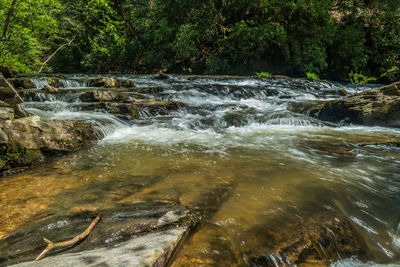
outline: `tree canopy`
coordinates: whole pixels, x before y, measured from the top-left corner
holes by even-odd
[[[342,79],[354,72],[376,77],[393,67],[400,66],[400,1],[312,0],[206,0],[202,1],[186,0],[0,0],[0,29],[7,27],[7,39],[0,42],[0,64],[19,72],[34,73],[42,69],[47,72],[122,72],[126,73],[164,70],[177,73],[222,74],[253,74],[258,71],[296,75],[303,75],[309,71],[331,79]],[[400,74],[394,71],[389,79],[400,79]],[[8,16],[14,2],[12,15]]]

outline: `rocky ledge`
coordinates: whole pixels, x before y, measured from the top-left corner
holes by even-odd
[[[174,203],[150,202],[125,205],[118,205],[112,208],[101,210],[87,210],[62,216],[52,216],[29,223],[0,240],[0,266],[14,264],[18,266],[165,266],[186,237],[190,229],[196,225],[199,219],[197,215],[187,208]],[[43,240],[44,236],[54,242],[69,240],[83,232],[92,220],[91,215],[101,216],[101,219],[86,239],[74,246],[53,251],[42,260],[33,263],[33,261],[47,245]]]
[[[47,119],[35,116],[29,117],[21,105],[22,99],[12,85],[8,83],[6,79],[0,76],[0,173],[13,168],[29,166],[42,161],[46,154],[67,152],[76,150],[97,139],[93,129],[90,125],[82,122],[74,121],[59,121]]]
[[[341,122],[359,124],[373,126],[400,127],[400,81],[392,84],[353,95],[343,99],[329,101],[321,105],[316,105],[314,109],[310,109],[311,115],[321,120],[333,122]]]

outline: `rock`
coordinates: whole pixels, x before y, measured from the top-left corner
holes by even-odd
[[[12,266],[46,266],[50,267],[57,266],[61,267],[74,266],[81,267],[89,266],[140,266],[144,267],[149,266],[166,266],[170,257],[179,243],[186,236],[188,229],[181,227],[180,228],[172,229],[139,237],[115,246],[108,247],[77,253],[70,253],[44,259],[39,262],[28,262]]]
[[[285,80],[290,81],[294,80],[293,79],[293,78],[283,75],[273,75],[270,77],[277,79]]]
[[[131,80],[119,80],[119,83],[121,87],[126,88],[131,88],[135,86],[134,82]]]
[[[102,110],[119,117],[130,119],[135,119],[139,118],[139,110],[137,106],[131,103],[118,103],[106,102],[102,102],[100,103],[88,104],[80,105],[79,108],[83,110]]]
[[[0,120],[14,120],[14,109],[12,108],[0,107]]]
[[[16,87],[27,89],[32,89],[37,87],[35,85],[30,78],[13,78],[8,80],[12,83],[13,86]]]
[[[90,86],[95,87],[113,88],[119,87],[119,83],[118,82],[115,78],[109,77],[102,77],[102,78],[91,80],[89,84]]]
[[[58,88],[59,86],[59,79],[57,78],[48,78],[46,79],[49,85],[53,87]]]
[[[366,91],[343,99],[330,101],[326,102],[319,111],[314,114],[318,119],[335,122],[343,121],[358,124],[383,126],[390,127],[400,127],[400,81],[383,87]]]
[[[313,264],[313,266],[329,266],[329,264],[340,259],[360,256],[365,253],[366,247],[364,240],[357,233],[349,221],[339,214],[325,211],[308,218],[303,222],[297,225],[289,226],[280,225],[280,229],[271,230],[271,241],[274,245],[274,248],[268,250],[267,255],[250,258],[251,266],[284,266]]]
[[[28,114],[21,105],[22,104],[18,104],[14,106],[14,110],[15,118],[22,118],[30,116]]]
[[[27,149],[39,149],[46,152],[65,152],[74,151],[88,144],[92,141],[97,139],[95,135],[94,131],[90,125],[82,122],[74,121],[61,121],[46,119],[37,116],[33,116],[10,121],[12,120],[4,121],[1,124],[2,130],[6,133],[10,141],[10,142],[19,144]]]
[[[57,93],[58,91],[58,89],[50,85],[45,85],[44,88],[45,91],[49,93]]]
[[[20,118],[28,116],[28,115],[21,105],[20,105],[23,101],[19,94],[18,93],[14,88],[6,79],[2,78],[0,78],[0,97],[2,100],[1,106],[9,106],[9,107],[14,109],[14,113],[16,118]]]
[[[159,73],[153,76],[153,78],[157,80],[164,80],[169,79],[169,76],[163,73]]]
[[[23,145],[16,143],[12,143],[9,139],[7,143],[0,146],[0,171],[4,171],[10,169],[20,167],[24,167],[34,165],[43,161],[44,157],[40,150],[36,149],[28,149]]]
[[[5,102],[1,100],[0,101],[0,107],[10,107],[10,105]]]
[[[0,99],[12,106],[23,102],[17,91],[14,88],[6,79],[2,78],[0,78]]]
[[[51,254],[44,259],[36,263],[30,262],[25,263],[20,266],[87,266],[87,264],[99,264],[105,260],[111,266],[118,266],[122,264],[130,266],[164,266],[177,246],[186,236],[190,228],[195,226],[198,220],[197,216],[188,209],[175,203],[147,202],[127,205],[118,205],[113,208],[99,210],[81,211],[68,215],[58,216],[50,215],[50,217],[28,223],[24,226],[0,240],[0,265],[7,265],[32,260],[43,250],[46,245],[43,241],[43,237],[56,242],[70,239],[84,231],[91,221],[90,214],[101,214],[101,220],[90,234],[82,243],[69,249],[67,253],[52,257]]]
[[[0,145],[7,144],[9,140],[8,141],[8,137],[0,127]]]
[[[87,92],[83,94],[80,96],[80,100],[84,102],[132,102],[132,100],[130,100],[129,96],[105,91],[90,91],[92,92]]]

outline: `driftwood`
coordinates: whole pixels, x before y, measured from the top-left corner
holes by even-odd
[[[73,246],[73,245],[86,238],[94,228],[96,224],[100,221],[101,217],[97,216],[88,227],[85,231],[80,234],[76,236],[72,239],[67,241],[54,243],[48,239],[44,238],[44,241],[48,244],[46,248],[43,251],[34,261],[38,261],[45,257],[45,255],[53,249],[57,248],[61,248]]]

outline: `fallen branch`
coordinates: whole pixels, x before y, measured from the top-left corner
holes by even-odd
[[[75,39],[77,35],[76,34],[73,38],[66,43],[62,45],[57,49],[44,61],[39,70],[38,73],[42,73],[41,72],[46,64],[47,64],[50,59],[54,56],[61,50],[65,47],[71,44]]]
[[[46,254],[53,249],[58,248],[69,247],[73,245],[86,238],[94,228],[96,224],[101,220],[100,216],[97,216],[88,227],[84,232],[76,236],[72,239],[67,241],[55,243],[45,238],[44,237],[44,241],[48,244],[46,248],[43,251],[34,261],[38,261],[45,257]]]

